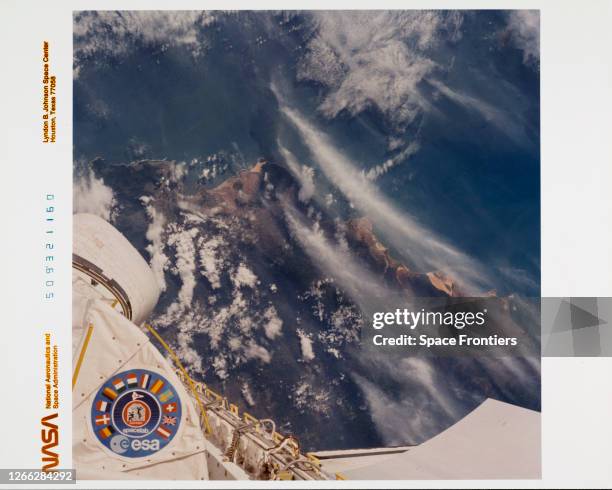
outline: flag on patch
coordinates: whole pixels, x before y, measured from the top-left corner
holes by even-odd
[[[166,402],[174,397],[174,392],[173,394],[172,390],[168,389],[159,396],[159,400],[163,403]]]
[[[99,400],[96,404],[96,408],[98,411],[105,412],[107,411],[109,404],[109,403],[103,400]]]
[[[147,389],[150,381],[150,375],[148,374],[142,374],[141,378],[140,379],[140,387],[144,389]]]
[[[117,394],[115,391],[108,387],[105,387],[103,391],[103,395],[110,399],[112,401],[116,399],[117,398]]]
[[[165,439],[168,439],[171,434],[171,433],[167,428],[162,425],[160,425],[157,430],[156,432],[160,435]]]
[[[163,408],[164,412],[171,413],[176,411],[177,409],[176,404],[174,403],[169,403],[163,406]]]
[[[172,416],[163,416],[163,420],[162,423],[169,426],[175,426],[176,424],[176,417]]]
[[[131,373],[127,375],[127,384],[129,388],[136,386],[138,382],[137,376],[135,374]]]
[[[109,415],[105,413],[106,414],[96,416],[95,419],[95,424],[98,425],[109,425],[111,421],[110,417]]]
[[[106,439],[107,438],[111,435],[113,434],[114,430],[111,426],[108,426],[98,431],[98,433],[102,439]]]
[[[116,378],[112,383],[116,390],[119,392],[123,391],[125,388],[126,387],[125,384],[121,378]]]
[[[150,387],[150,392],[155,394],[163,387],[164,383],[161,379],[157,379],[153,384],[151,388]]]

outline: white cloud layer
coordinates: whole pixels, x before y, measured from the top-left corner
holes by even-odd
[[[202,48],[198,35],[199,30],[215,22],[215,13],[199,11],[85,11],[75,13],[75,22],[73,23],[75,66],[75,77],[79,74],[79,60],[83,57],[106,55],[123,56],[128,54],[136,42],[159,45],[165,49],[169,46],[184,46],[191,50],[194,55],[198,55]]]
[[[395,393],[390,393],[380,388],[376,383],[356,374],[351,375],[362,392],[368,405],[377,430],[387,445],[417,444],[439,432],[444,428],[444,420],[448,421],[456,418],[454,411],[448,411],[451,404],[450,400],[443,394],[447,388],[442,380],[434,375],[432,368],[424,361],[418,359],[416,364],[410,363],[404,363],[400,366],[385,365],[395,376],[402,385],[402,389]],[[434,398],[430,397],[434,392]],[[404,369],[404,373],[399,372]]]
[[[485,101],[473,95],[466,94],[451,88],[437,80],[431,80],[430,82],[439,92],[452,101],[469,111],[477,113],[484,121],[493,126],[500,132],[505,134],[511,139],[519,143],[525,138],[524,127],[524,122],[517,120],[516,116],[500,109]]]
[[[513,41],[517,47],[523,51],[523,59],[525,63],[538,63],[540,58],[540,15],[538,10],[512,10],[508,16],[508,27],[510,30]]]
[[[328,92],[319,109],[328,117],[334,117],[344,109],[354,115],[372,107],[381,112],[394,126],[401,127],[413,121],[420,111],[430,106],[427,100],[421,95],[418,84],[432,73],[438,64],[425,53],[438,44],[442,36],[447,40],[458,40],[463,17],[460,12],[408,11],[353,11],[331,12],[322,11],[313,13],[317,25],[316,34],[307,45],[307,50],[298,67],[298,77],[303,80],[317,81],[327,87]]]
[[[384,162],[370,169],[364,173],[365,178],[371,181],[374,181],[385,174],[390,170],[408,159],[419,150],[419,143],[413,142],[406,147],[406,148],[396,155],[388,159]]]
[[[304,331],[301,329],[297,329],[296,333],[300,341],[300,345],[302,354],[302,358],[306,361],[312,361],[315,357],[312,338]]]
[[[296,210],[287,206],[285,210],[285,216],[290,230],[295,238],[301,245],[306,253],[322,273],[333,277],[344,291],[365,311],[369,311],[373,305],[380,305],[385,299],[394,298],[395,294],[391,291],[373,274],[361,264],[347,251],[326,238],[322,231],[316,226],[311,229],[305,224]]]
[[[165,271],[169,263],[169,260],[164,251],[165,246],[165,242],[163,238],[164,229],[166,224],[166,219],[162,212],[156,209],[152,203],[150,196],[144,196],[140,199],[145,207],[146,212],[150,220],[146,233],[146,237],[149,242],[146,249],[150,257],[150,266],[153,271],[159,287],[161,291],[165,291],[167,287],[165,277]]]
[[[170,221],[156,207],[152,198],[144,195],[141,199],[149,217],[149,227],[147,231],[148,247],[152,266],[161,279],[167,286],[167,291],[178,290],[168,306],[151,321],[159,328],[170,328],[176,331],[175,348],[190,370],[203,375],[211,369],[221,379],[226,379],[237,371],[238,367],[248,362],[269,364],[272,360],[274,343],[267,343],[282,335],[283,322],[274,306],[268,299],[268,288],[259,288],[260,281],[235,240],[236,235],[245,233],[240,223],[231,217],[205,216],[189,210],[188,201],[180,201],[182,211],[176,221]],[[205,363],[197,346],[197,338],[205,336],[207,344],[213,354]],[[196,295],[196,287],[211,287],[206,295]]]
[[[314,174],[314,169],[306,165],[300,165],[296,158],[287,148],[283,146],[281,142],[277,140],[278,147],[288,167],[291,172],[301,185],[298,196],[299,200],[303,202],[307,202],[312,198],[315,193]]]
[[[179,275],[181,282],[181,286],[177,297],[177,301],[170,306],[169,310],[169,314],[173,314],[173,309],[177,309],[176,313],[184,311],[190,307],[192,303],[194,291],[196,284],[196,276],[195,276],[197,264],[196,259],[196,251],[194,241],[198,233],[198,229],[196,227],[187,229],[180,229],[169,234],[167,238],[168,246],[175,248],[175,265],[173,272]]]
[[[382,232],[385,239],[412,261],[414,265],[422,271],[443,270],[462,283],[463,287],[470,290],[478,290],[478,284],[484,280],[482,267],[475,261],[432,233],[405,212],[399,210],[368,180],[355,168],[348,158],[337,149],[325,134],[317,129],[298,112],[286,106],[282,106],[282,111],[291,123],[295,126],[319,167],[330,181],[334,184],[361,213],[371,219]]]
[[[206,278],[213,289],[220,289],[221,285],[220,278],[221,274],[220,265],[220,256],[221,258],[220,247],[225,245],[221,237],[214,237],[208,240],[202,240],[199,244],[200,273]]]
[[[88,213],[96,215],[111,223],[113,216],[113,210],[116,204],[114,196],[113,190],[105,184],[103,179],[96,176],[93,170],[89,169],[88,171],[76,179],[73,186],[73,208],[75,213]]]

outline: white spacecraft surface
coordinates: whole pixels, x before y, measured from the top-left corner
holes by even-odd
[[[431,439],[417,446],[390,448],[375,448],[304,453],[295,437],[278,434],[273,420],[255,418],[206,385],[191,379],[178,358],[153,327],[145,323],[156,305],[160,292],[148,264],[122,234],[106,221],[93,215],[78,214],[74,216],[73,283],[73,463],[80,479],[223,479],[230,480],[253,479],[314,480],[347,479],[540,479],[540,413],[489,399],[457,423]]]

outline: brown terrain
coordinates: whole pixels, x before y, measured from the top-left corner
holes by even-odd
[[[278,223],[279,213],[278,207],[265,206],[260,198],[266,187],[266,173],[272,168],[278,171],[279,167],[261,160],[249,170],[244,170],[226,180],[214,188],[202,190],[197,197],[198,204],[212,212],[227,215],[246,218],[252,230],[269,253],[286,241]],[[440,271],[417,272],[412,270],[406,265],[393,257],[386,246],[376,237],[373,224],[366,216],[346,221],[347,238],[353,249],[386,279],[396,287],[409,293],[420,296],[460,296],[461,292],[453,279]],[[297,190],[295,185],[276,187],[277,196],[281,194],[296,203]]]

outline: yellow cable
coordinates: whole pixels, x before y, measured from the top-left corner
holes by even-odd
[[[88,330],[75,368],[72,379],[72,390],[75,387],[78,377],[80,370],[91,336],[93,332],[93,324],[89,324]]]
[[[146,328],[149,330],[168,352],[171,356],[176,364],[183,374],[188,382],[191,390],[195,397],[198,404],[207,433],[212,435],[212,432],[204,405],[197,392],[194,383],[183,366],[179,358],[169,346],[155,330],[151,325],[145,323]]]

